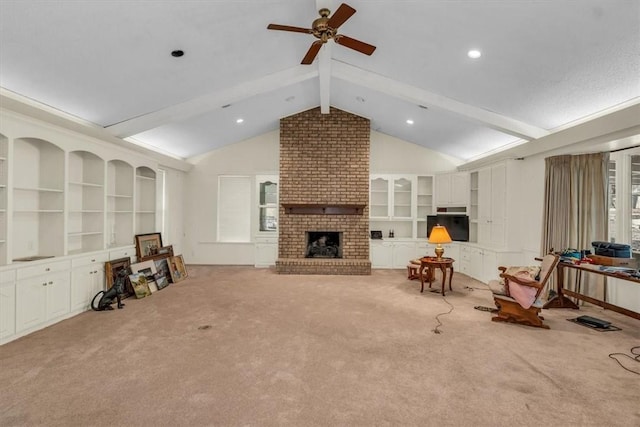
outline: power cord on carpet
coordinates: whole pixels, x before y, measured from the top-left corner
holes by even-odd
[[[431,331],[436,334],[441,334],[442,332],[438,329],[443,325],[439,318],[441,316],[450,314],[454,309],[454,306],[448,301],[444,295],[443,294],[442,298],[450,307],[450,309],[446,312],[440,313],[435,316],[435,319],[438,323],[438,325]]]
[[[608,357],[613,359],[614,360],[624,369],[628,371],[637,375],[640,375],[640,371],[635,371],[626,367],[615,357],[613,356],[622,356],[630,359],[636,362],[640,363],[640,353],[634,352],[634,350],[640,349],[640,346],[635,346],[630,349],[630,353],[636,357],[633,357],[624,353],[612,353],[608,355]]]

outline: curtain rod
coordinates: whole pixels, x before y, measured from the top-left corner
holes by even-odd
[[[632,146],[629,147],[623,148],[622,148],[614,150],[607,151],[610,153],[618,152],[640,147],[640,144]]]

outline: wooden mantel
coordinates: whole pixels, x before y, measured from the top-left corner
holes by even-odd
[[[364,211],[365,205],[339,205],[317,204],[283,204],[286,214],[326,215],[362,215]]]

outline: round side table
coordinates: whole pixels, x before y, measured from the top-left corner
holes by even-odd
[[[450,258],[424,257],[420,259],[421,263],[419,273],[421,281],[421,294],[424,290],[424,276],[423,271],[426,267],[428,271],[429,288],[431,288],[432,282],[435,277],[435,270],[438,269],[442,271],[442,295],[445,296],[445,286],[447,275],[447,270],[449,270],[449,289],[452,290],[451,283],[454,270],[453,265],[454,259]]]

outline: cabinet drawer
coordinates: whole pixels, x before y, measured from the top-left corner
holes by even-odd
[[[14,270],[8,270],[0,272],[0,283],[4,283],[11,282],[15,281],[16,277],[16,271]]]
[[[99,254],[95,254],[91,256],[76,258],[72,259],[71,262],[72,268],[95,264],[102,264],[110,259],[107,253],[101,253]]]
[[[64,261],[42,264],[30,267],[21,268],[17,270],[17,279],[21,279],[33,277],[54,272],[67,270],[70,269],[70,261]]]
[[[130,247],[125,247],[111,251],[109,253],[109,260],[113,260],[126,257],[130,257],[132,262],[134,261],[136,257],[136,253],[134,245]]]

